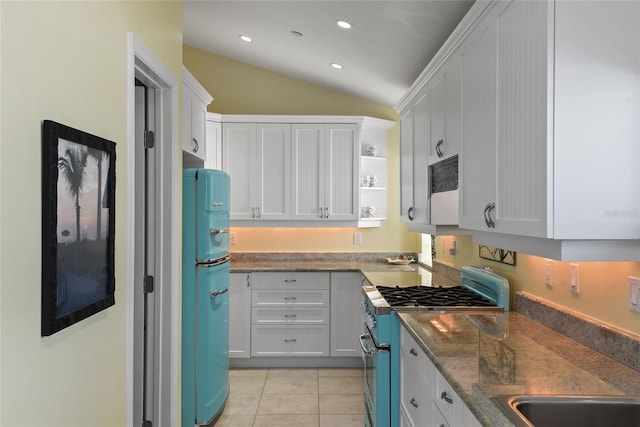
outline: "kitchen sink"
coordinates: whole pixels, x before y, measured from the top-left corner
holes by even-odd
[[[517,427],[565,427],[569,426],[592,427],[640,427],[640,396],[573,396],[551,395],[515,395],[511,396],[499,396],[492,398],[494,402]]]

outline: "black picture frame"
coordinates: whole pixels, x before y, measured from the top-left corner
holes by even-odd
[[[115,240],[115,163],[116,159],[115,142],[110,141],[50,120],[44,120],[42,126],[42,305],[41,336],[49,336],[115,304],[114,244]]]

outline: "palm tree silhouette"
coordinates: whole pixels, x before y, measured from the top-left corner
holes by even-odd
[[[97,149],[89,149],[88,153],[90,157],[94,158],[97,164],[98,172],[98,179],[97,202],[97,209],[96,213],[97,217],[96,230],[96,238],[98,241],[101,237],[101,216],[102,184],[102,161],[105,153]]]
[[[75,198],[76,218],[76,241],[80,241],[80,213],[79,196],[82,191],[86,174],[86,169],[88,154],[88,150],[84,148],[75,148],[77,149],[68,148],[65,152],[64,156],[58,158],[58,166],[67,184],[67,188],[70,195]]]

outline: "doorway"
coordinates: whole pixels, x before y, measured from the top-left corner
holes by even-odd
[[[127,425],[131,427],[173,425],[178,418],[179,352],[178,323],[180,227],[180,173],[178,134],[178,81],[168,68],[131,32],[128,36],[129,63],[128,70],[128,137],[126,150],[127,176],[126,230],[127,294],[127,397]]]

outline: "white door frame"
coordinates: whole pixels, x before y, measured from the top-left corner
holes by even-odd
[[[133,427],[134,415],[134,287],[141,284],[134,284],[135,214],[135,77],[150,87],[156,89],[156,133],[155,137],[157,165],[161,179],[158,183],[161,210],[157,214],[157,221],[162,224],[164,231],[156,240],[160,258],[165,264],[155,279],[155,292],[160,292],[159,317],[160,338],[159,373],[156,381],[159,399],[156,406],[159,418],[156,425],[174,425],[179,419],[179,308],[180,270],[179,265],[181,246],[181,208],[180,197],[181,193],[179,127],[179,81],[167,67],[134,33],[127,33],[127,79],[126,206],[126,368],[126,425]]]

